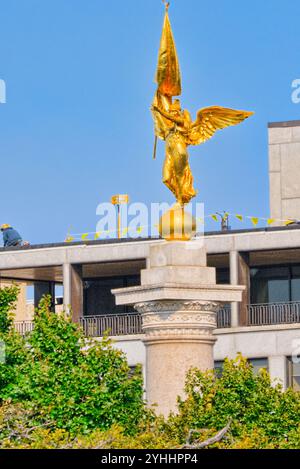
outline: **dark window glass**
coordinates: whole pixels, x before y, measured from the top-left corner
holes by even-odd
[[[216,271],[216,278],[217,284],[230,284],[230,273],[228,268],[217,268]]]
[[[265,369],[268,370],[268,359],[266,358],[255,358],[251,359],[251,357],[248,361],[253,367],[254,374],[257,375],[261,369]],[[214,362],[214,366],[215,372],[217,377],[221,377],[223,371],[224,361],[216,361]]]
[[[300,391],[300,366],[299,357],[293,360],[291,356],[288,359],[288,386],[293,388],[296,391]]]
[[[130,276],[126,277],[117,277],[94,279],[84,281],[84,316],[93,315],[93,316],[109,314],[122,314],[128,312],[134,311],[133,306],[116,306],[114,296],[111,292],[112,289],[123,288],[130,286],[140,285],[140,276]]]
[[[268,359],[266,358],[255,358],[253,359],[248,359],[249,362],[253,367],[254,374],[258,374],[261,369],[269,370],[268,369]]]
[[[264,268],[253,268],[250,270],[251,282],[251,304],[260,303],[290,302],[290,269],[287,267],[276,267],[268,268],[262,267]]]
[[[224,363],[224,361],[215,361],[214,363],[214,367],[215,373],[217,377],[221,377],[222,375]]]
[[[300,266],[293,266],[291,270],[292,270],[291,289],[291,301],[300,301]]]

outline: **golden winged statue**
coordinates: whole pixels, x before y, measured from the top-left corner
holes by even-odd
[[[190,200],[197,195],[193,185],[193,177],[189,163],[188,146],[202,144],[212,137],[216,131],[231,126],[239,124],[253,114],[252,112],[237,110],[215,106],[204,108],[198,111],[196,120],[193,122],[189,112],[182,109],[179,99],[172,98],[181,94],[181,77],[176,48],[168,15],[169,3],[164,2],[166,6],[166,10],[160,47],[156,79],[158,88],[151,108],[155,126],[155,137],[166,141],[166,154],[163,169],[163,182],[174,194],[178,203],[182,206],[190,202]]]

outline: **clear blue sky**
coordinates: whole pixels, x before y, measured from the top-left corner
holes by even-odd
[[[97,220],[96,206],[115,193],[130,193],[131,200],[144,202],[173,200],[161,182],[161,170],[163,159],[163,144],[159,145],[157,162],[152,161],[153,129],[149,108],[155,89],[154,78],[164,10],[160,0],[0,0],[0,78],[5,80],[7,87],[7,103],[0,106],[0,141],[1,177],[0,222],[12,223],[32,243],[63,240],[69,225],[74,232],[94,231]],[[194,115],[199,108],[213,104],[256,111],[255,116],[242,125],[220,132],[210,143],[191,149],[191,164],[199,192],[198,201],[205,201],[206,213],[220,210],[263,216],[269,216],[268,189],[267,122],[300,119],[300,106],[291,102],[291,82],[300,76],[300,4],[299,0],[250,0],[217,0],[210,2],[199,0],[172,0],[170,11],[183,77],[183,105]],[[212,222],[207,228],[216,227]]]

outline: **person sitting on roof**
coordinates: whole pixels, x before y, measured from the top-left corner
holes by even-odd
[[[4,247],[19,246],[23,245],[22,244],[22,238],[19,233],[8,224],[3,224],[0,229],[1,229],[3,235],[3,239]]]

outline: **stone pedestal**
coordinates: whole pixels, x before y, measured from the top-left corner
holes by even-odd
[[[157,412],[166,415],[176,410],[177,395],[183,396],[186,373],[192,366],[204,370],[213,368],[213,347],[215,340],[213,332],[216,327],[216,313],[222,304],[240,300],[244,286],[216,285],[215,269],[206,266],[206,251],[191,242],[164,242],[153,245],[150,249],[150,254],[146,269],[141,272],[141,286],[115,290],[116,304],[134,304],[136,309],[142,314],[143,331],[145,334],[144,341],[146,348],[146,394],[149,405],[157,404]]]

